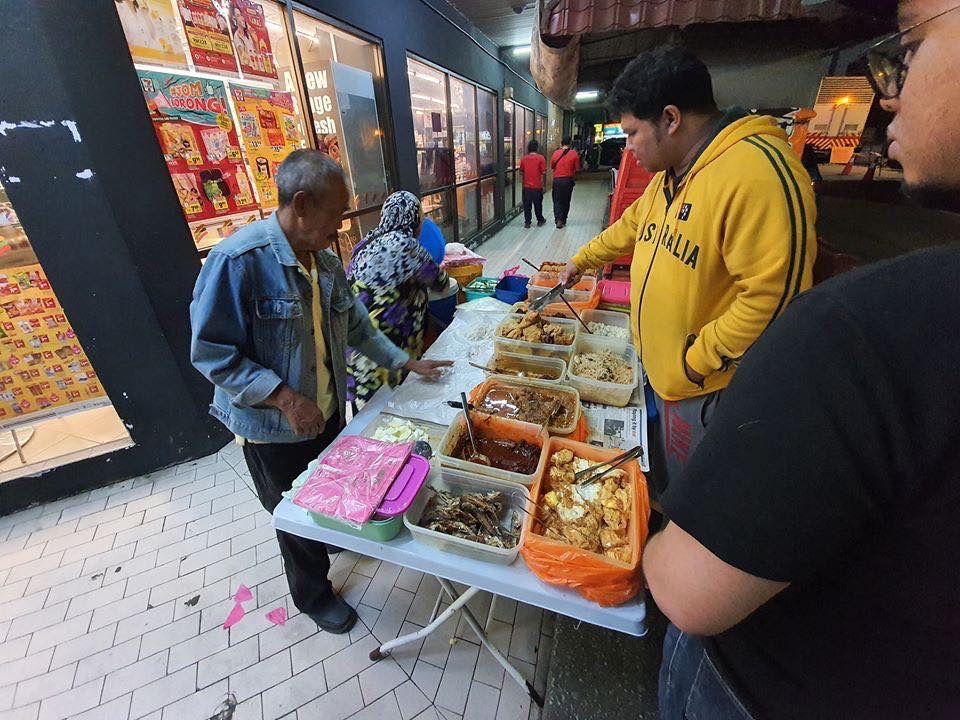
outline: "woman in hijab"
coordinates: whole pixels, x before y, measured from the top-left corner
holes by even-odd
[[[347,273],[354,293],[366,307],[373,322],[392,341],[415,359],[419,359],[423,351],[423,339],[428,307],[428,289],[446,287],[448,277],[417,239],[423,219],[420,201],[412,193],[401,191],[389,196],[382,207],[380,223],[356,247]],[[406,374],[401,370],[393,371],[378,367],[364,355],[350,349],[348,356],[348,399],[359,407],[372,397],[385,382],[393,387],[401,382]]]

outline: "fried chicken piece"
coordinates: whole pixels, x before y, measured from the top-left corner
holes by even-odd
[[[567,449],[562,449],[554,454],[551,459],[554,466],[561,466],[569,464],[574,461],[574,456],[571,450]]]
[[[591,550],[595,545],[587,535],[578,528],[568,526],[563,529],[563,534],[567,542],[576,547],[587,550]]]
[[[606,526],[619,534],[624,534],[627,527],[627,519],[624,513],[614,509],[604,509],[603,519]]]
[[[622,545],[624,546],[615,547],[605,550],[603,554],[607,557],[626,563],[630,563],[632,554],[631,549],[628,545]]]
[[[602,547],[606,550],[624,545],[626,544],[626,540],[614,531],[608,528],[604,528],[599,531],[599,537]]]

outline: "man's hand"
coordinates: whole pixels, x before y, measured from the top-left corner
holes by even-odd
[[[404,369],[427,378],[437,378],[441,373],[441,368],[448,367],[453,365],[453,361],[421,360],[411,360],[404,365]]]
[[[559,275],[559,282],[563,284],[566,287],[570,287],[576,284],[582,278],[583,272],[571,261],[569,261]]]
[[[692,383],[702,388],[706,379],[705,376],[692,369],[688,364],[686,358],[687,352],[696,339],[696,335],[690,334],[687,338],[685,345],[683,356],[683,365],[686,376]]]
[[[280,385],[267,399],[267,404],[280,409],[297,435],[309,438],[316,438],[324,432],[326,421],[321,411],[315,402],[296,392],[287,385]]]

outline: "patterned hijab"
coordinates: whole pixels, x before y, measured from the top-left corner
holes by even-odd
[[[382,206],[380,223],[355,248],[348,272],[351,279],[358,281],[371,288],[395,288],[400,286],[420,271],[425,259],[429,260],[429,256],[414,235],[421,222],[421,203],[415,195],[406,191],[399,191],[389,196]]]

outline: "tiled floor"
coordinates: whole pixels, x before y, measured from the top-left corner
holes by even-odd
[[[238,701],[233,720],[537,720],[539,712],[457,616],[421,643],[400,648],[389,658],[373,664],[367,656],[377,644],[426,625],[439,589],[435,579],[345,551],[336,556],[330,575],[336,587],[358,610],[360,621],[347,637],[321,632],[292,605],[269,516],[253,494],[239,447],[232,444],[208,458],[0,518],[0,720],[208,720],[230,692]],[[598,230],[608,187],[600,178],[578,183],[568,228],[523,229],[520,217],[482,247],[489,275],[528,259],[563,259]],[[496,644],[542,693],[545,685],[553,633],[553,614],[499,598],[489,631]],[[243,619],[227,631],[222,628],[240,583],[253,591]],[[485,618],[492,598],[484,593],[470,602],[477,618]],[[265,614],[281,606],[288,614],[286,625],[272,626]]]

